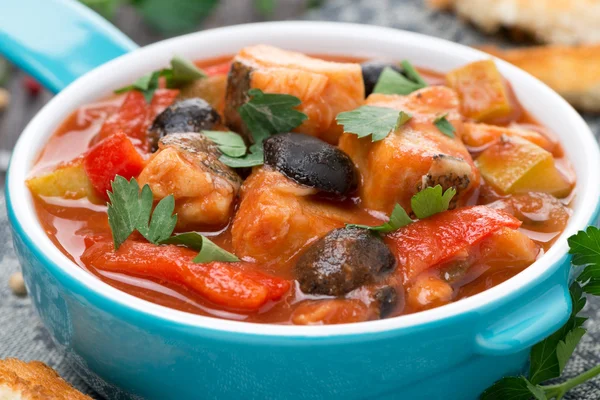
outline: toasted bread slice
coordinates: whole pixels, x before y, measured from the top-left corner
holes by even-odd
[[[544,82],[556,91],[575,107],[583,111],[600,112],[600,44],[594,45],[567,46],[555,45],[543,46],[506,50],[491,46],[480,48],[485,51],[509,62],[528,72]]]
[[[600,3],[596,0],[428,0],[429,6],[439,9],[452,9],[460,16],[470,21],[486,32],[493,33],[504,27],[530,33],[542,42],[557,44],[600,43]]]
[[[18,359],[8,358],[10,359],[0,360],[0,399],[5,400],[92,400],[90,397],[83,394],[73,388],[57,374],[54,370],[43,363],[38,361],[24,362]]]

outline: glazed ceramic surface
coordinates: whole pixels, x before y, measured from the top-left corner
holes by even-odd
[[[595,221],[599,211],[600,185],[600,153],[594,137],[580,116],[554,92],[527,74],[503,62],[496,61],[503,75],[511,82],[524,107],[557,134],[578,176],[573,216],[558,242],[538,261],[516,277],[481,294],[436,309],[397,318],[361,323],[318,327],[253,324],[193,315],[149,303],[106,285],[74,264],[53,245],[38,223],[30,195],[23,182],[48,137],[75,108],[106,95],[147,72],[165,66],[175,53],[195,60],[234,53],[245,45],[264,43],[305,52],[412,60],[414,64],[442,72],[488,56],[483,53],[446,41],[412,33],[378,27],[324,22],[286,22],[243,25],[201,32],[157,43],[123,56],[89,72],[59,93],[28,125],[15,148],[7,181],[7,204],[16,250],[22,264],[26,283],[40,317],[58,344],[63,347],[79,373],[100,393],[112,398],[179,399],[364,399],[474,399],[500,376],[525,371],[530,347],[562,325],[571,311],[568,284],[570,269],[566,238]],[[70,17],[87,19],[87,14],[80,10]],[[115,46],[123,53],[133,46]]]

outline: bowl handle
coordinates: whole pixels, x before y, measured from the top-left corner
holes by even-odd
[[[565,284],[556,284],[521,306],[512,307],[512,311],[499,317],[495,322],[480,333],[476,335],[476,346],[478,353],[486,355],[507,355],[525,350],[549,336],[561,327],[570,316],[572,304],[568,288]]]
[[[17,0],[3,2],[0,18],[0,53],[32,76],[54,93],[58,92],[74,80],[94,68],[112,59],[138,47],[134,42],[103,18],[76,0]]]

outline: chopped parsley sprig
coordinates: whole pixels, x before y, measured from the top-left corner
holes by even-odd
[[[428,187],[414,195],[411,199],[411,206],[416,217],[420,219],[426,218],[438,213],[448,210],[450,202],[456,193],[455,188],[449,188],[444,193],[440,184],[433,187]],[[413,221],[401,205],[396,204],[392,212],[388,221],[378,226],[373,226],[354,224],[346,224],[347,227],[353,227],[367,229],[371,231],[382,233],[390,233],[412,223]]]
[[[528,400],[533,399],[542,400],[561,399],[571,389],[595,377],[600,375],[600,364],[579,375],[559,384],[552,384],[542,385],[546,381],[560,377],[566,364],[586,331],[583,324],[587,319],[579,315],[586,302],[585,293],[596,296],[600,295],[599,287],[600,279],[600,229],[590,226],[584,231],[579,232],[568,239],[573,265],[585,268],[570,288],[570,292],[573,308],[569,320],[557,331],[533,347],[530,353],[530,367],[528,377],[520,376],[511,376],[502,378],[484,392],[481,396],[481,400]]]
[[[197,263],[205,263],[213,261],[235,262],[239,260],[236,256],[221,248],[204,236],[196,232],[188,232],[172,236],[177,222],[177,215],[173,214],[175,205],[174,196],[170,195],[162,199],[153,210],[153,193],[147,184],[140,190],[138,183],[134,177],[129,181],[121,176],[117,175],[112,183],[112,191],[107,193],[109,197],[108,212],[108,220],[112,233],[115,251],[136,230],[150,242],[157,245],[162,244],[176,244],[200,251],[193,261]]]
[[[249,148],[249,152],[236,157],[226,153],[219,159],[225,164],[234,168],[250,167],[264,164],[263,141],[270,136],[279,133],[288,132],[295,128],[308,118],[307,115],[295,109],[301,102],[299,98],[286,94],[264,93],[259,89],[253,88],[248,91],[250,99],[239,108],[240,117],[252,135],[253,143]]]
[[[435,118],[433,122],[440,132],[451,138],[454,138],[456,129],[455,128],[447,119],[448,112]]]
[[[390,67],[385,67],[380,75],[376,84],[372,93],[388,94],[407,95],[415,91],[429,86],[408,60],[404,60],[401,64],[405,73],[403,74]]]
[[[374,142],[382,140],[388,136],[391,132],[398,129],[412,118],[410,114],[390,108],[372,106],[366,105],[351,111],[341,113],[337,115],[336,120],[338,124],[343,125],[345,132],[355,134],[360,138],[371,136],[371,141]]]
[[[200,69],[192,62],[179,56],[175,56],[170,63],[172,67],[151,72],[139,78],[132,84],[113,91],[117,94],[121,94],[133,90],[141,91],[147,103],[150,103],[155,93],[159,86],[159,78],[164,76],[167,88],[176,88],[193,81],[207,77],[205,72]]]

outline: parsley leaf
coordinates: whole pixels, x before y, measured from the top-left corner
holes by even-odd
[[[239,108],[239,114],[252,136],[254,144],[249,148],[249,152],[242,157],[225,154],[219,158],[225,164],[234,168],[250,167],[264,164],[264,157],[262,144],[265,139],[274,134],[288,132],[295,128],[308,118],[306,114],[294,109],[302,103],[297,97],[285,94],[264,93],[259,89],[249,89],[248,94],[252,98]]]
[[[149,242],[157,244],[157,243],[170,237],[175,228],[177,221],[177,215],[173,215],[175,204],[174,196],[170,195],[162,199],[157,205],[152,213],[152,216],[149,225],[147,220],[140,219],[137,229]],[[146,184],[142,190],[142,199],[144,195],[145,190],[150,193],[150,199],[152,195],[149,186]]]
[[[140,198],[139,187],[137,182],[133,177],[130,182],[121,176],[117,176],[112,183],[112,192],[107,193],[110,201],[107,208],[108,220],[112,233],[115,251],[130,236],[139,224],[139,220],[143,218],[149,211],[147,209],[152,206],[152,194],[150,191],[150,201],[148,206],[148,195],[146,191]]]
[[[542,388],[538,386],[531,384],[526,378],[521,376],[522,377],[505,377],[498,381],[483,393],[480,398],[482,400],[529,400],[533,397],[539,400],[546,400],[546,397]]]
[[[456,190],[452,187],[448,189],[442,194],[442,185],[437,185],[434,187],[428,187],[417,193],[411,198],[411,205],[413,212],[419,219],[423,219],[444,211],[448,210],[450,202],[456,193]]]
[[[143,93],[147,103],[150,103],[155,93],[159,86],[159,77],[165,77],[167,88],[175,88],[195,80],[207,77],[206,73],[197,67],[190,61],[179,56],[175,56],[171,61],[171,69],[163,69],[146,74],[139,78],[132,84],[115,90],[114,93],[121,94],[133,90],[137,90]]]
[[[568,239],[568,243],[570,247],[569,253],[573,254],[572,264],[586,267],[577,279],[583,286],[585,292],[596,296],[600,295],[600,229],[590,225],[585,231],[579,232]]]
[[[215,131],[205,130],[201,133],[212,140],[223,154],[230,157],[241,157],[246,154],[246,146],[241,136],[234,132],[228,131]]]
[[[423,85],[414,82],[406,78],[400,73],[389,67],[385,67],[380,75],[372,93],[407,95],[424,87]]]
[[[340,113],[336,118],[337,123],[344,126],[344,132],[355,134],[360,138],[366,137],[371,135],[372,143],[381,140],[388,136],[390,132],[396,129],[401,125],[407,122],[410,118],[409,114],[389,108],[370,106],[366,105],[351,111]]]
[[[226,165],[233,168],[243,168],[257,166],[264,164],[264,154],[262,144],[255,144],[249,147],[249,153],[242,157],[237,158],[227,155],[223,155],[218,159]]]
[[[351,227],[367,229],[373,231],[383,233],[389,233],[397,230],[413,222],[404,209],[398,204],[396,204],[390,216],[389,221],[377,226],[371,226],[355,224],[346,224],[346,227]]]
[[[196,263],[206,263],[215,261],[228,262],[234,262],[241,261],[235,255],[221,248],[206,237],[196,232],[188,232],[186,233],[178,234],[161,241],[160,244],[172,244],[181,245],[199,251],[199,254],[192,260]]]
[[[114,91],[117,94],[121,94],[133,90],[137,90],[142,92],[147,103],[150,103],[153,97],[155,92],[158,88],[159,82],[159,78],[161,75],[161,71],[156,71],[146,74],[139,78],[131,85],[126,86],[121,88]]]
[[[439,116],[435,118],[433,123],[438,129],[441,132],[447,136],[451,138],[454,138],[454,134],[456,130],[454,126],[448,121],[446,117],[447,117],[448,113]]]
[[[407,113],[403,111],[400,111],[396,124],[394,128],[396,131],[402,126],[407,123],[411,118],[412,120],[412,115]]]
[[[568,332],[564,339],[559,342],[556,350],[559,368],[559,370],[562,373],[567,362],[570,358],[581,339],[585,334],[587,332],[585,328],[577,327],[572,330]]]
[[[308,118],[305,114],[293,108],[301,104],[300,99],[294,96],[286,94],[264,93],[259,89],[253,88],[248,91],[248,95],[251,96],[250,100],[244,104],[239,109],[239,114],[253,137],[255,143],[262,143],[263,140],[274,134],[288,132],[298,126]]]
[[[401,63],[405,73],[409,79],[418,84],[422,87],[427,87],[428,85],[427,83],[418,72],[411,63],[407,60],[403,60]]]
[[[108,220],[112,233],[115,250],[136,230],[142,234],[147,240],[155,244],[159,241],[170,236],[174,229],[177,219],[177,215],[172,215],[174,208],[174,199],[172,195],[163,198],[152,213],[153,196],[149,186],[145,185],[140,194],[140,189],[135,177],[128,181],[124,177],[117,175],[112,183],[112,191],[108,193],[109,200],[108,209]]]
[[[534,346],[531,351],[530,358],[530,368],[529,375],[530,381],[534,384],[538,384],[547,380],[559,377],[562,371],[561,367],[566,363],[566,359],[559,360],[557,352],[557,348],[560,342],[565,342],[565,347],[571,347],[566,345],[565,339],[569,333],[582,325],[585,320],[577,317],[577,313],[582,309],[585,304],[585,298],[579,284],[576,282],[571,285],[570,291],[573,304],[573,309],[570,317],[566,324],[553,334]],[[569,341],[571,346],[574,339],[573,334]],[[567,349],[563,349],[560,355],[565,355]]]
[[[175,88],[196,80],[206,78],[207,76],[205,72],[199,68],[191,61],[179,56],[175,56],[170,60],[171,68],[169,69],[164,69],[160,71],[161,75],[165,77],[168,88]]]

